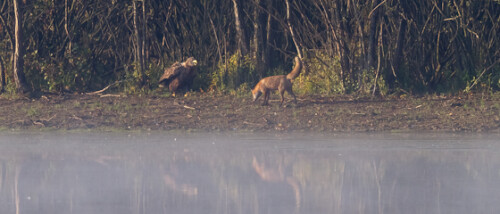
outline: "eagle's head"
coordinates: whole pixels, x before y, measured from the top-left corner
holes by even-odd
[[[193,57],[189,57],[183,64],[182,62],[183,66],[192,67],[196,66],[197,64],[197,60]]]

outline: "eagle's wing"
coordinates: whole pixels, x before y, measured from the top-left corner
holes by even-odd
[[[166,69],[165,69],[164,73],[161,77],[159,81],[160,82],[164,81],[165,80],[170,80],[176,77],[182,72],[183,68],[179,62],[176,62],[170,67]]]

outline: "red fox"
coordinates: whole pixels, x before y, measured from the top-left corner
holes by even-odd
[[[296,78],[299,75],[302,68],[302,63],[300,57],[295,57],[295,66],[291,72],[287,75],[280,75],[272,76],[261,79],[252,91],[254,103],[264,93],[264,100],[262,105],[267,105],[269,99],[270,91],[274,90],[278,90],[281,96],[281,100],[280,107],[284,101],[284,93],[285,91],[289,94],[293,96],[295,104],[297,103],[296,98],[292,90],[292,80]]]

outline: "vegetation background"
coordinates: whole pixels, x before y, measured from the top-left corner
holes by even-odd
[[[295,83],[295,90],[300,94],[312,94],[327,95],[340,93],[370,95],[392,93],[449,93],[474,90],[496,91],[500,89],[500,0],[444,0],[413,1],[407,0],[319,0],[313,1],[291,0],[202,0],[128,1],[106,0],[0,0],[0,50],[1,90],[10,94],[40,92],[86,92],[98,90],[115,83],[114,90],[129,93],[150,93],[156,91],[158,79],[164,69],[174,62],[193,56],[200,61],[194,90],[221,92],[247,92],[260,78],[271,75],[288,73],[294,56],[299,55],[307,66]]]

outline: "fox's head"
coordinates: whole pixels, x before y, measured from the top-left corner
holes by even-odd
[[[253,102],[255,102],[262,94],[262,93],[259,89],[258,91],[258,87],[257,87],[253,89],[252,92],[253,98]]]

